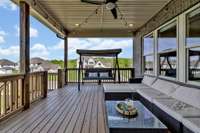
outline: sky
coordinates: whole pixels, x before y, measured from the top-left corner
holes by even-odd
[[[8,59],[14,61],[19,61],[19,8],[14,4],[9,1],[11,0],[0,0],[0,19],[1,17],[0,24],[0,59]],[[63,53],[64,55],[63,47],[64,41],[56,37],[56,34],[42,24],[34,18],[30,16],[30,57],[40,57],[46,59],[63,59]],[[75,59],[79,56],[75,53],[77,48],[82,49],[103,49],[122,48],[122,53],[118,57],[128,58],[132,58],[132,47],[133,45],[132,38],[69,38],[68,42],[69,48],[69,59]]]

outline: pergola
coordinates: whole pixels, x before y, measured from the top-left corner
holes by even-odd
[[[102,79],[103,80],[114,80],[115,82],[116,78],[116,70],[118,70],[118,81],[120,84],[120,74],[119,67],[118,56],[121,52],[123,50],[119,49],[109,49],[105,50],[107,49],[101,50],[89,50],[77,49],[77,55],[78,53],[80,57],[79,60],[78,77],[78,89],[80,92],[80,70],[83,69],[83,65],[82,58],[83,56],[87,56],[94,57],[92,56],[103,57],[114,57],[115,59],[114,72],[114,76],[113,78],[112,69],[110,72],[109,68],[105,69],[94,69],[96,70],[89,69],[86,73],[84,78],[88,80],[94,80],[92,79],[99,80],[99,85]],[[94,73],[94,71],[96,75],[91,77],[89,75],[90,73]],[[101,76],[101,73],[108,74],[105,76]],[[86,75],[87,73],[87,77]]]

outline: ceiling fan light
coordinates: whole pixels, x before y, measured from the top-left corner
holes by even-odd
[[[133,24],[131,23],[130,22],[129,27],[133,27]]]
[[[111,10],[115,8],[116,6],[116,4],[111,2],[108,2],[106,5],[106,9]]]
[[[75,26],[77,27],[81,24],[76,23]]]

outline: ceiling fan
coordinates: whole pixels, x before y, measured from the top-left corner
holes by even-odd
[[[101,5],[105,5],[107,10],[110,10],[115,20],[116,19],[118,18],[117,11],[117,4],[115,3],[119,0],[81,0],[81,2],[89,3],[90,4]]]

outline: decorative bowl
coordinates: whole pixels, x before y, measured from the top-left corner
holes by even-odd
[[[120,103],[117,103],[115,107],[118,112],[123,115],[128,116],[133,116],[137,115],[137,109],[133,106],[128,106],[127,103],[123,102],[118,102]]]

